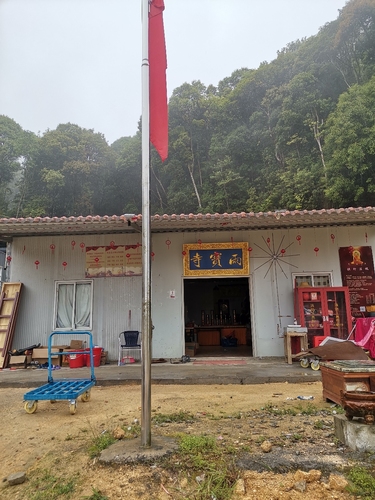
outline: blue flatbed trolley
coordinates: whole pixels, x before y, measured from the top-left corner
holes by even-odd
[[[26,412],[30,414],[35,413],[38,405],[38,401],[43,400],[49,400],[52,402],[59,400],[68,400],[69,406],[70,414],[76,414],[77,398],[81,395],[81,401],[88,402],[91,396],[91,389],[96,383],[96,379],[94,373],[93,350],[93,341],[91,332],[85,331],[81,332],[63,331],[64,332],[56,331],[50,334],[48,341],[48,383],[24,394],[24,399],[25,403],[24,407]],[[52,337],[55,335],[71,335],[74,334],[89,335],[89,351],[90,359],[91,375],[90,379],[64,379],[54,380],[52,376]],[[82,354],[82,351],[64,351],[54,354],[63,355]]]

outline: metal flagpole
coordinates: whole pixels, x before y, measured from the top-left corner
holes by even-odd
[[[150,153],[149,132],[150,127],[149,118],[149,52],[148,48],[149,16],[149,0],[142,0],[142,261],[143,265],[142,282],[142,341],[141,345],[142,353],[142,387],[141,410],[141,446],[146,447],[151,447],[151,334],[152,330],[151,317],[151,280],[150,209],[150,180],[149,157]]]

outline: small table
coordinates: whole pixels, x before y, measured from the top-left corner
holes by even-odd
[[[296,358],[298,353],[294,354],[292,352],[292,338],[298,338],[300,343],[300,348],[299,352],[308,351],[308,342],[307,333],[303,332],[288,331],[284,333],[284,350],[285,360],[288,364],[292,364],[294,358]]]

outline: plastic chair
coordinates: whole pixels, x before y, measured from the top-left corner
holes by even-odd
[[[118,366],[133,362],[137,359],[141,360],[141,345],[140,332],[138,331],[131,330],[127,331],[124,331],[119,334],[119,343],[118,362]]]

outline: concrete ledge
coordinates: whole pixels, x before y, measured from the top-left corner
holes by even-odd
[[[354,451],[365,452],[375,452],[375,425],[370,425],[364,424],[362,420],[358,420],[354,419],[350,422],[345,415],[335,415],[334,420],[335,436],[343,443]]]

